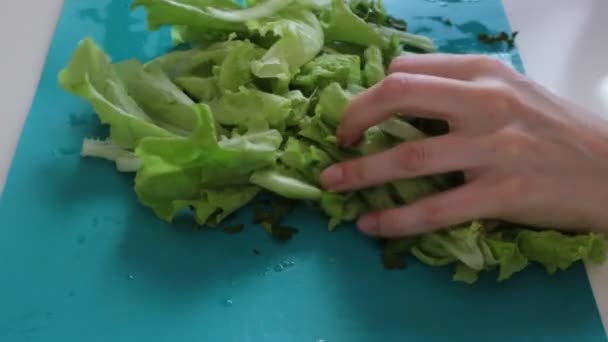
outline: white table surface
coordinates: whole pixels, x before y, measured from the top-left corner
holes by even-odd
[[[521,32],[518,38],[518,44],[528,75],[551,90],[576,102],[608,118],[608,35],[608,22],[603,23],[603,18],[608,18],[608,0],[503,0],[513,28]],[[3,1],[0,5],[0,45],[12,47],[0,52],[0,74],[3,80],[0,84],[0,101],[2,108],[0,119],[0,193],[24,122],[30,107],[62,5],[62,0],[20,0],[16,1]],[[600,267],[588,267],[589,274],[599,308],[602,314],[604,326],[608,328],[608,264]]]

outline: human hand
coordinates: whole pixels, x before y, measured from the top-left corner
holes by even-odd
[[[325,170],[321,176],[323,187],[337,191],[359,189],[400,179],[459,171],[464,171],[466,181],[463,185],[452,190],[427,197],[406,206],[368,214],[359,219],[358,225],[363,232],[372,235],[392,237],[423,233],[477,219],[498,219],[522,224],[568,230],[585,230],[608,231],[608,209],[604,208],[608,200],[608,123],[577,106],[552,94],[501,62],[490,57],[432,54],[397,58],[392,64],[387,78],[355,98],[344,112],[338,135],[340,142],[346,146],[356,143],[366,129],[383,121],[396,113],[414,113],[420,117],[443,119],[451,126],[448,134],[402,144],[388,151],[335,165]]]

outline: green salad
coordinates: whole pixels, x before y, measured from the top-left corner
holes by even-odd
[[[132,8],[145,7],[150,31],[170,25],[175,49],[150,61],[126,60],[113,62],[92,39],[83,39],[66,68],[59,73],[59,83],[66,91],[89,101],[102,124],[109,126],[109,138],[84,140],[82,156],[103,158],[114,162],[118,171],[135,173],[134,189],[140,202],[163,220],[171,222],[178,213],[188,209],[199,226],[218,227],[231,215],[266,193],[293,203],[304,201],[313,204],[327,216],[329,229],[333,230],[369,211],[405,205],[425,196],[457,186],[463,181],[458,173],[402,180],[355,192],[335,193],[326,191],[320,186],[319,177],[323,169],[336,162],[382,151],[404,142],[447,133],[445,122],[405,116],[396,116],[368,130],[359,144],[348,149],[337,145],[336,132],[344,108],[355,95],[383,79],[391,59],[406,53],[432,53],[438,50],[431,38],[410,33],[406,22],[388,14],[380,0],[283,0],[249,1],[245,4],[229,0],[134,0]],[[605,239],[599,234],[574,234],[543,230],[481,218],[477,221],[420,236],[382,241],[382,254],[387,267],[402,267],[404,255],[410,255],[431,266],[454,265],[454,280],[473,283],[483,271],[498,270],[498,281],[506,280],[532,263],[542,264],[550,274],[581,261],[602,262],[605,257]],[[276,236],[288,236],[294,229],[281,226],[280,222],[287,212],[284,207],[259,215],[257,222]]]

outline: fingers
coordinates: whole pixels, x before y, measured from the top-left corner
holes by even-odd
[[[361,218],[358,223],[359,229],[364,233],[372,236],[393,237],[401,237],[415,235],[450,227],[483,217],[490,217],[495,211],[495,203],[490,196],[487,196],[488,191],[481,182],[468,184],[450,191],[424,198],[407,206],[369,214]]]
[[[400,73],[421,74],[466,81],[471,81],[483,75],[503,75],[507,72],[513,72],[506,65],[496,58],[482,55],[433,54],[425,54],[421,55],[415,55],[397,58],[391,64],[389,68],[389,73]]]
[[[398,113],[416,113],[416,116],[443,119],[449,122],[452,129],[456,129],[466,120],[473,120],[477,112],[483,112],[487,110],[490,99],[484,98],[486,92],[483,87],[474,83],[423,75],[397,73],[391,75],[371,88],[362,93],[352,100],[343,114],[338,137],[343,145],[350,145],[357,141],[363,131],[372,126],[380,123]]]
[[[486,144],[479,140],[453,134],[450,134],[402,144],[380,153],[348,161],[331,166],[321,174],[321,182],[324,187],[336,191],[355,190],[385,183],[396,180],[463,170],[477,167],[490,158],[491,152]]]

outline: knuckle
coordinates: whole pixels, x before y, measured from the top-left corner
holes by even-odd
[[[509,127],[502,130],[498,144],[498,148],[502,150],[502,156],[512,160],[520,159],[525,154],[532,152],[535,148],[528,133],[518,128]]]
[[[431,154],[430,149],[422,144],[407,144],[402,146],[400,150],[396,159],[398,164],[398,168],[403,171],[409,172],[413,172],[420,171],[426,168],[431,158]]]
[[[523,102],[519,94],[516,89],[505,83],[501,82],[494,82],[487,85],[486,84],[484,97],[490,102],[491,108],[493,108],[495,113],[506,115],[510,115],[519,112],[523,106]]]
[[[486,73],[493,74],[500,72],[502,72],[507,68],[505,64],[496,58],[484,55],[479,55],[474,57],[474,62],[482,73]]]
[[[379,93],[390,97],[397,96],[402,94],[411,88],[411,82],[412,84],[411,76],[403,73],[394,73],[386,77],[381,83],[379,89]]]

